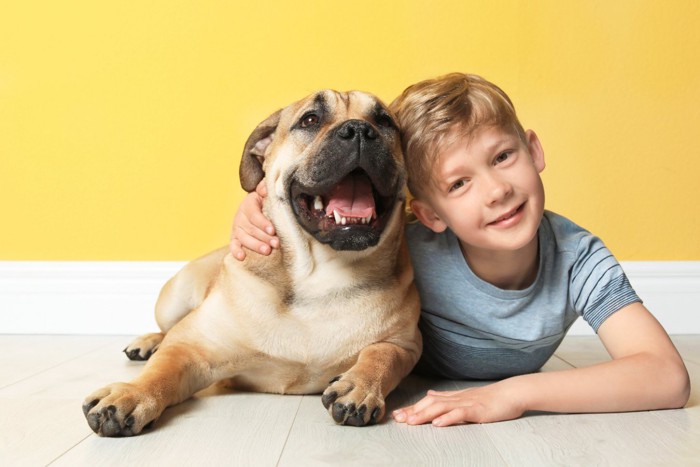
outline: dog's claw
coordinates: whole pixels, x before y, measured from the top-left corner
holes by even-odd
[[[355,412],[355,407],[352,403],[347,406],[341,403],[335,403],[333,406],[332,415],[334,420],[338,423],[342,424],[345,422],[347,414]]]
[[[99,399],[95,399],[88,403],[83,404],[82,408],[83,412],[86,417],[92,408],[96,406],[99,402]]]
[[[356,426],[364,426],[365,424],[364,420],[364,416],[368,408],[363,404],[360,408],[349,416],[347,418],[345,421],[345,425]]]
[[[372,425],[377,423],[378,421],[379,416],[381,412],[380,408],[378,407],[376,407],[373,411],[371,416],[369,424],[371,424]]]
[[[141,356],[140,353],[141,349],[140,348],[136,348],[134,349],[129,349],[131,350],[124,349],[124,352],[130,360],[135,361],[144,361],[149,359],[153,352],[152,351],[148,351],[144,356]]]
[[[99,433],[101,415],[98,413],[93,413],[85,416],[90,427],[95,433]]]
[[[337,392],[334,391],[327,394],[323,394],[322,399],[322,403],[325,408],[328,409],[332,403],[336,400],[338,396]]]

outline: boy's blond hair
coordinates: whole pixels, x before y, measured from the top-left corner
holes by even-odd
[[[419,198],[426,194],[426,188],[434,185],[435,181],[431,170],[438,161],[439,151],[455,141],[455,134],[452,130],[456,128],[458,137],[468,136],[480,126],[496,126],[509,131],[515,131],[522,141],[526,141],[524,129],[518,120],[511,100],[499,87],[477,75],[458,73],[452,73],[440,77],[419,82],[407,88],[390,106],[397,118],[402,137],[402,144],[406,160],[409,189],[414,196]]]

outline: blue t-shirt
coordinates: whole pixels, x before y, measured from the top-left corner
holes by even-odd
[[[539,267],[536,280],[528,288],[521,290],[504,290],[482,280],[472,272],[462,254],[458,239],[449,229],[437,234],[418,222],[408,223],[406,233],[422,307],[420,326],[424,341],[423,355],[417,369],[437,376],[455,379],[496,379],[538,371],[552,355],[575,320],[581,315],[596,332],[605,319],[628,304],[641,301],[633,289],[618,262],[600,239],[562,216],[546,211],[538,229],[539,249]]]

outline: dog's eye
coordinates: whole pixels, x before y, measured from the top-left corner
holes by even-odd
[[[303,116],[300,122],[300,126],[303,128],[314,126],[319,123],[319,118],[317,114],[313,113],[310,113]]]
[[[378,126],[386,128],[390,128],[395,126],[394,122],[390,116],[386,114],[380,114],[376,117],[375,121]]]

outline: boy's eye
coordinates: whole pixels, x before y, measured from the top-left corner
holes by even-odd
[[[450,186],[449,190],[450,192],[458,189],[465,185],[465,181],[463,180],[459,180]]]
[[[499,155],[496,158],[494,162],[496,164],[498,164],[504,162],[509,158],[510,154],[511,153],[505,152],[504,152]]]

